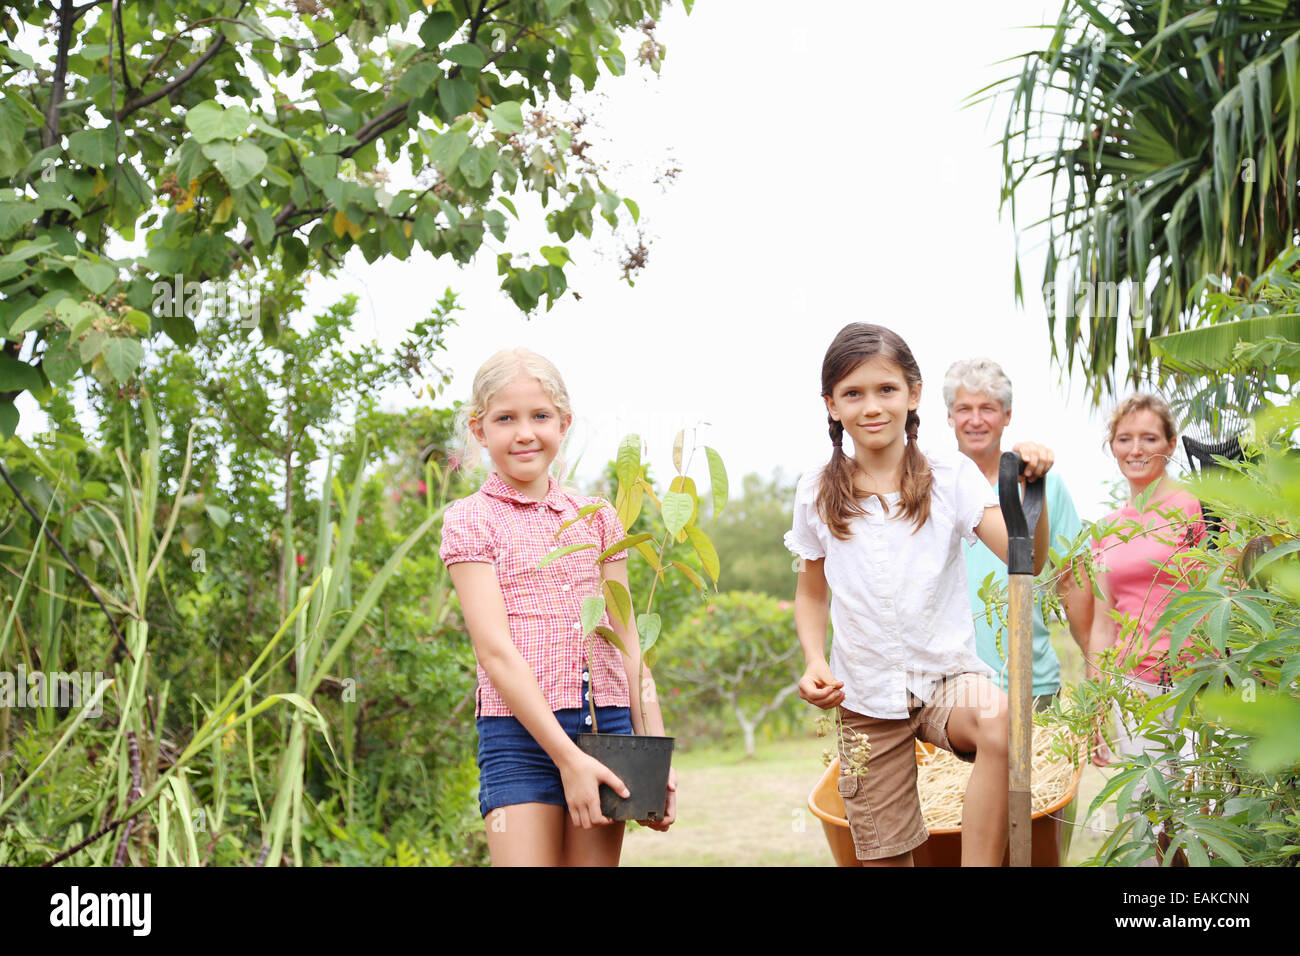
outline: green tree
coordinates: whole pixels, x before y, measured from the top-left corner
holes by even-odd
[[[745,592],[725,592],[714,597],[709,606],[683,621],[667,636],[657,664],[658,684],[670,701],[680,700],[704,708],[718,708],[734,718],[742,733],[747,756],[755,755],[755,733],[762,721],[777,711],[797,692],[797,683],[804,666],[799,644],[794,638],[792,603],[761,594]]]
[[[795,485],[784,478],[779,470],[767,481],[755,473],[743,477],[741,495],[731,500],[727,508],[716,520],[713,539],[727,571],[719,581],[726,591],[746,591],[761,592],[782,600],[792,599],[796,582],[790,553],[783,544],[784,535],[791,527]]]
[[[1046,230],[1047,254],[1043,282],[1054,349],[1061,333],[1067,371],[1079,360],[1093,402],[1114,393],[1116,357],[1127,355],[1129,381],[1136,385],[1153,369],[1153,337],[1184,331],[1217,318],[1198,307],[1203,293],[1235,286],[1240,292],[1295,241],[1299,215],[1296,198],[1300,103],[1300,17],[1286,0],[1168,0],[1156,2],[1066,0],[1044,45],[1021,56],[1021,72],[998,85],[997,93],[1010,97],[1004,140],[1002,198],[1015,219],[1027,219]],[[1051,203],[1045,212],[1017,210],[1016,201],[1028,179],[1047,177]],[[1130,324],[1120,319],[1119,297],[1128,294]],[[1071,277],[1064,287],[1056,280],[1062,264]],[[1023,291],[1018,260],[1015,291]]]
[[[590,234],[597,214],[613,225],[638,208],[605,183],[576,122],[551,108],[626,66],[620,31],[643,26],[639,59],[657,69],[664,52],[652,34],[662,0],[441,0],[433,6],[378,0],[281,4],[265,0],[175,0],[151,4],[25,2],[6,5],[0,23],[0,208],[0,435],[12,435],[18,417],[12,399],[25,390],[43,399],[86,367],[103,383],[126,383],[143,359],[142,341],[162,332],[181,345],[195,341],[195,316],[205,301],[225,302],[224,281],[246,282],[270,267],[292,277],[311,269],[327,272],[355,245],[369,262],[388,254],[404,260],[417,249],[469,263],[489,236],[504,244],[521,194],[537,195],[557,244],[523,255],[509,249],[496,255],[502,288],[526,312],[563,294],[571,237]],[[412,188],[387,189],[387,162],[417,178]],[[273,314],[243,318],[271,328]]]

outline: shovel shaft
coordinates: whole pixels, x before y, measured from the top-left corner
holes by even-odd
[[[1011,866],[1029,866],[1031,862],[1031,765],[1033,648],[1032,643],[1032,588],[1034,531],[1043,512],[1045,487],[1042,478],[1026,483],[1023,503],[1017,486],[1025,464],[1015,452],[1006,452],[999,461],[999,499],[1008,534],[1008,577],[1009,593],[1008,624],[1009,634],[1008,663],[1009,746],[1008,789],[1009,854]]]
[[[1014,866],[1029,866],[1031,857],[1031,799],[1032,678],[1033,672],[1031,576],[1013,573],[1009,578],[1009,605],[1008,609],[1009,641],[1008,655],[1009,751],[1008,809],[1009,815],[1010,863]]]

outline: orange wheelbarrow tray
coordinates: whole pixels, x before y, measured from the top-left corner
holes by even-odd
[[[808,801],[809,810],[820,820],[833,856],[838,866],[860,866],[855,850],[838,785],[840,763],[837,756],[827,768],[811,792]],[[1075,798],[1081,773],[1077,769],[1069,787],[1059,800],[1033,815],[1031,824],[1032,866],[1060,866],[1061,813]],[[959,866],[961,859],[961,827],[931,829],[926,842],[912,851],[914,864],[918,866]],[[932,745],[916,741],[917,757],[934,752]],[[1009,865],[1009,857],[1004,855],[1003,866]]]

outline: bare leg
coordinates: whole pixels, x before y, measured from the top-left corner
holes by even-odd
[[[527,803],[502,807],[488,813],[484,820],[489,850],[493,866],[559,866],[563,861],[564,833],[568,818],[567,809],[555,805],[536,803]]]
[[[961,866],[999,866],[1006,851],[1008,836],[1008,752],[1009,720],[1006,694],[986,681],[979,695],[981,706],[955,706],[950,713],[947,729],[950,742],[959,751],[977,754],[963,804]]]
[[[910,867],[914,866],[912,852],[910,851],[900,855],[872,860],[859,860],[860,865],[864,867]]]
[[[579,826],[575,826],[566,813],[563,837],[563,866],[602,866],[617,867],[619,863],[626,823],[618,821],[603,825],[597,825],[585,830]]]

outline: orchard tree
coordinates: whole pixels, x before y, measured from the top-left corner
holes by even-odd
[[[273,333],[277,316],[225,291],[228,279],[245,288],[268,267],[292,276],[308,270],[330,271],[354,245],[369,262],[390,255],[404,260],[418,248],[464,265],[490,237],[505,244],[519,195],[536,194],[556,244],[496,255],[501,288],[526,312],[565,293],[568,240],[591,235],[596,215],[615,225],[639,210],[604,183],[578,119],[561,116],[555,106],[626,68],[622,32],[635,30],[638,60],[658,71],[665,50],[653,34],[663,0],[425,0],[296,0],[167,0],[151,3],[25,1],[0,12],[0,297],[0,435],[12,434],[18,418],[12,399],[25,390],[42,400],[85,368],[106,385],[128,381],[144,357],[142,341],[160,333],[188,345],[205,300],[216,299],[218,316]],[[410,171],[415,186],[386,188],[389,167]]]
[[[707,607],[681,622],[662,643],[656,668],[661,692],[705,708],[723,708],[734,717],[742,732],[747,756],[755,756],[755,732],[763,720],[779,710],[797,691],[797,683],[804,665],[798,641],[793,639],[794,625],[791,601],[779,601],[767,595],[748,592],[727,592],[716,595]]]

